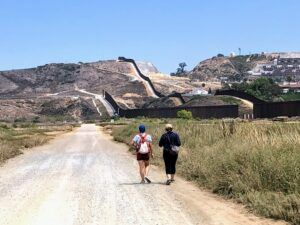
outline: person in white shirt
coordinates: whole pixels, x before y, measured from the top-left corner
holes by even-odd
[[[152,158],[154,157],[152,147],[152,139],[151,135],[145,133],[146,131],[145,125],[140,125],[139,128],[139,134],[136,135],[133,139],[131,144],[133,145],[136,150],[137,158],[139,164],[139,168],[141,179],[141,183],[151,183],[151,181],[148,177],[149,172],[150,168],[150,155]]]

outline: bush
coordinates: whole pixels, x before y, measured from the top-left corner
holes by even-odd
[[[233,84],[232,87],[233,89],[246,92],[247,93],[263,100],[268,101],[272,101],[277,97],[279,97],[282,93],[281,89],[280,88],[271,78],[261,77],[250,83]]]
[[[121,118],[120,117],[118,114],[114,114],[114,115],[109,118],[113,120],[115,121],[117,121]]]
[[[8,125],[4,124],[0,124],[0,128],[7,129],[9,129]]]
[[[177,117],[183,119],[192,119],[193,117],[192,112],[185,110],[181,110],[177,112]]]
[[[22,128],[32,128],[36,127],[36,124],[31,123],[27,122],[28,123],[21,123],[19,127]]]
[[[32,119],[32,123],[39,123],[40,121],[40,117],[39,116],[36,116]]]
[[[13,121],[16,123],[22,123],[26,122],[26,118],[22,118],[24,117],[21,118],[17,118]]]

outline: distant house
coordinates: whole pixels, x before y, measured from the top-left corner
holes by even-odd
[[[296,93],[300,93],[300,85],[299,81],[298,83],[293,82],[293,83],[284,82],[283,84],[279,85],[283,92],[284,93],[292,92]]]
[[[273,80],[282,81],[280,82],[285,81],[288,76],[293,77],[291,78],[295,81],[300,81],[300,53],[282,53],[270,63],[262,64],[258,64],[253,70],[248,72],[248,73],[253,79],[256,75],[257,77],[264,76],[269,77],[275,79]]]
[[[188,96],[203,95],[208,95],[208,91],[205,90],[200,88],[196,88],[198,89],[195,89],[183,94],[183,96]]]
[[[219,77],[219,79],[222,84],[227,83],[229,79],[227,78],[229,77],[223,76],[221,77]]]

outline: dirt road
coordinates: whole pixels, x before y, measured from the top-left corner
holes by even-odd
[[[188,182],[178,179],[174,185],[169,186],[163,185],[164,175],[161,169],[154,168],[151,172],[152,184],[139,184],[139,179],[137,171],[137,161],[129,154],[125,145],[115,143],[95,125],[84,125],[71,133],[65,134],[44,146],[35,148],[12,160],[0,167],[0,225],[74,225],[145,224],[180,224],[227,225],[231,224],[244,225],[283,224],[267,220],[260,219],[246,213],[241,207],[218,198],[206,192],[200,190]]]

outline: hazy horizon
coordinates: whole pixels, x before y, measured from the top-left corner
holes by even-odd
[[[300,32],[297,28],[300,17],[298,10],[300,2],[293,0],[288,0],[283,3],[279,0],[253,1],[244,1],[230,0],[225,2],[220,0],[212,0],[208,2],[201,2],[192,0],[187,3],[176,0],[141,2],[136,0],[100,2],[92,0],[87,3],[78,0],[61,2],[57,0],[40,2],[32,0],[21,2],[12,0],[8,2],[1,2],[0,23],[1,27],[0,36],[1,43],[0,60],[0,70],[29,68],[50,63],[67,63],[88,62],[111,59],[115,59],[119,56],[123,56],[141,61],[148,61],[153,63],[161,72],[168,73],[175,71],[179,62],[187,62],[189,70],[201,61],[221,53],[228,56],[231,52],[239,53],[237,48],[241,48],[243,54],[267,52],[291,52],[299,51]]]

